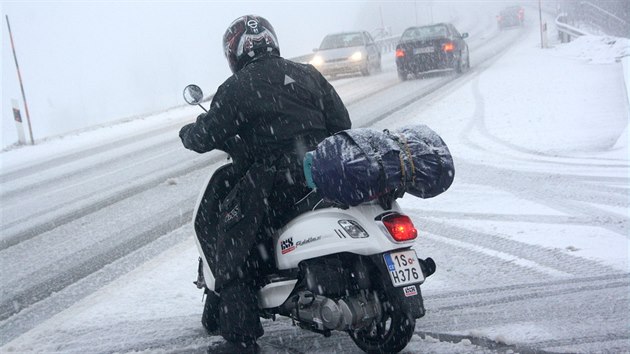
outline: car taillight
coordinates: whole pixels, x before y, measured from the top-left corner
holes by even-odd
[[[388,231],[395,241],[401,242],[415,239],[417,236],[417,231],[413,224],[411,220],[408,216],[399,214],[393,214],[385,217],[381,220]]]
[[[443,45],[442,47],[445,52],[449,52],[454,50],[454,46],[453,42],[448,42],[444,44]]]
[[[395,55],[397,57],[404,57],[405,55],[405,54],[404,50],[400,49],[397,49]]]

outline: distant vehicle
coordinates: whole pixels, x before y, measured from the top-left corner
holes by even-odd
[[[511,6],[503,9],[497,17],[498,28],[501,30],[507,27],[518,26],[522,26],[524,22],[524,8],[520,6]]]
[[[468,44],[463,40],[468,37],[468,33],[460,34],[452,24],[448,23],[440,23],[433,25],[407,28],[402,35],[395,52],[397,69],[399,78],[403,81],[407,80],[410,73],[416,75],[420,73],[432,70],[453,69],[459,74],[470,67]]]
[[[358,31],[354,32],[347,32],[327,35],[323,40],[319,48],[314,49],[315,54],[309,63],[313,65],[323,74],[329,76],[334,76],[338,74],[355,73],[359,73],[366,76],[381,69],[381,56],[379,48],[374,41],[371,35],[365,31]]]

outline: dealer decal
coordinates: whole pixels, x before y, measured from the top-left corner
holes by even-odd
[[[416,285],[413,285],[405,287],[404,286],[403,290],[406,297],[414,296],[418,294],[417,291]]]
[[[319,236],[315,237],[308,237],[307,239],[298,241],[294,244],[292,236],[282,241],[281,242],[281,250],[282,254],[285,254],[291,252],[297,248],[301,246],[304,246],[311,243],[318,241],[322,239],[322,236]]]
[[[294,250],[297,247],[293,244],[293,240],[292,237],[291,237],[281,241],[281,250],[282,254],[285,254],[290,252]]]

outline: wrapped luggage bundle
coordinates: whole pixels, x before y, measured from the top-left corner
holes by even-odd
[[[400,197],[406,192],[421,198],[431,198],[447,190],[454,179],[454,168],[452,158],[446,145],[439,135],[425,125],[403,127],[395,131],[381,131],[365,128],[342,131],[322,141],[315,150],[306,154],[304,167],[307,180],[311,188],[315,188],[322,197],[343,205],[354,206],[390,194]]]

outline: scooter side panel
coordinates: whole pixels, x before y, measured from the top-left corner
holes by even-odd
[[[275,250],[276,264],[280,270],[296,268],[300,261],[336,253],[346,252],[364,255],[370,255],[408,246],[410,243],[396,243],[390,240],[382,227],[374,218],[386,211],[376,204],[366,204],[344,210],[332,208],[313,211],[302,214],[287,225],[278,235],[275,239]],[[339,220],[350,220],[359,224],[369,236],[360,238],[354,238],[340,225]],[[398,209],[396,205],[394,210]]]
[[[201,255],[202,260],[202,269],[205,283],[208,289],[213,290],[215,289],[215,278],[212,273],[209,267],[207,260],[197,236],[196,234],[194,238],[200,257]],[[192,224],[194,225],[201,202],[206,190],[209,186],[209,183],[212,177],[211,173],[207,178],[207,179],[198,195],[194,211],[193,212]]]

